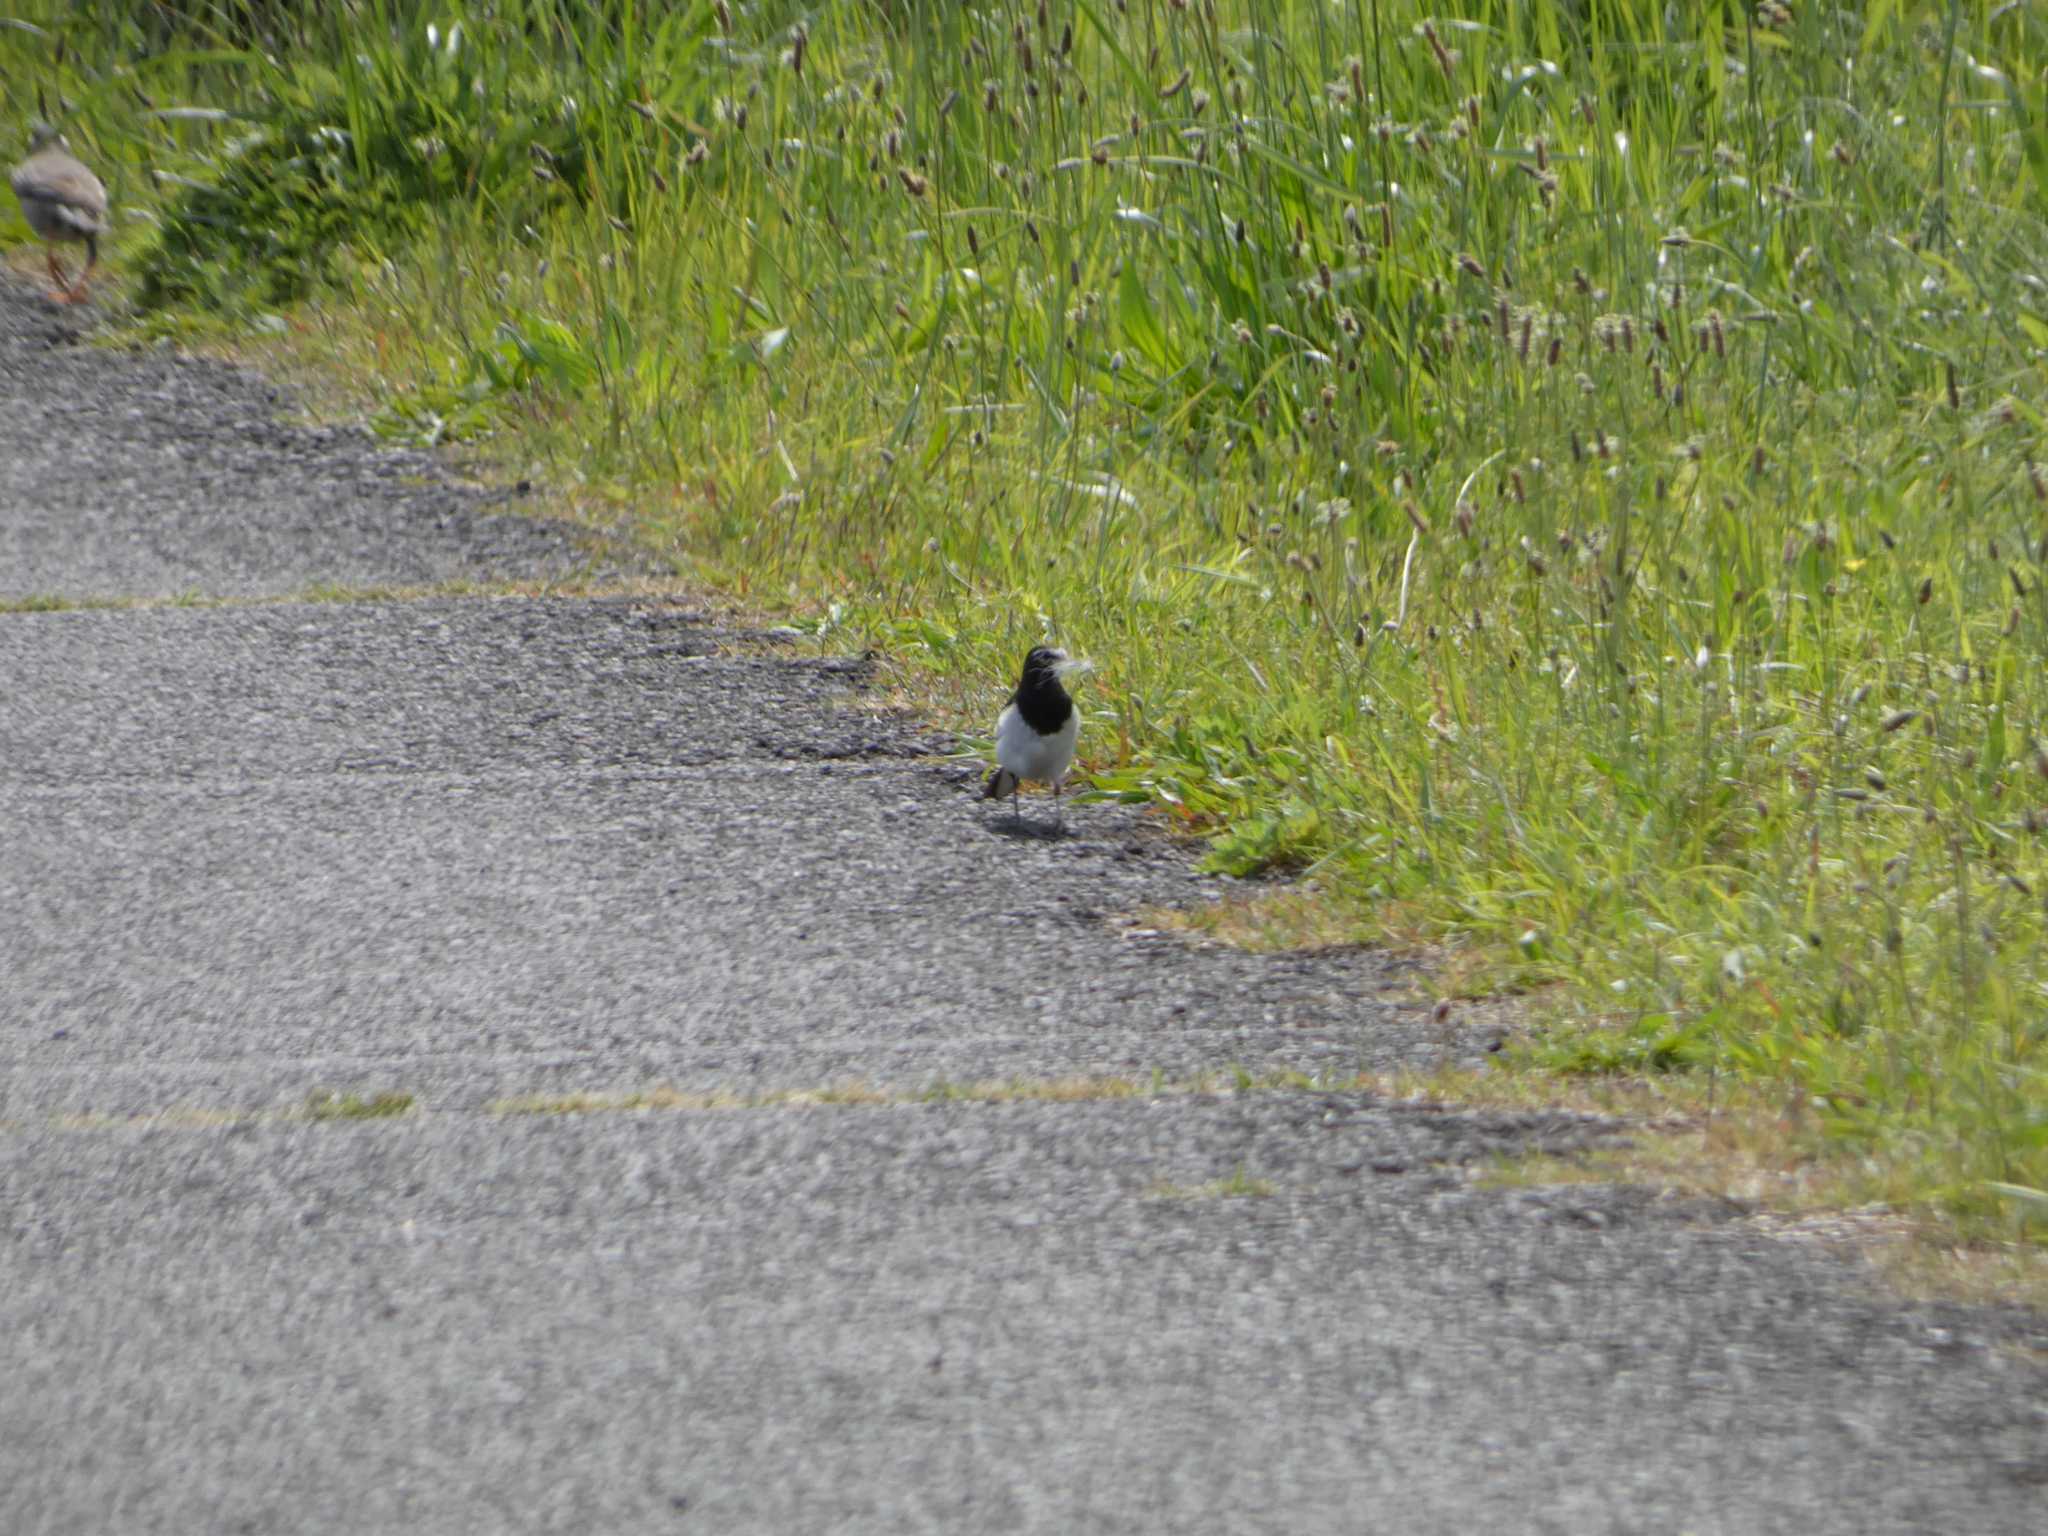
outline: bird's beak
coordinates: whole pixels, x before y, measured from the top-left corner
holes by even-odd
[[[1094,670],[1095,664],[1090,660],[1083,658],[1073,658],[1061,653],[1060,658],[1056,663],[1054,669],[1057,675],[1063,677],[1083,675]]]

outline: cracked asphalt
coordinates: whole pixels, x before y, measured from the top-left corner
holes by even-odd
[[[1504,1189],[1476,1176],[1509,1155],[1586,1147],[1618,1128],[1570,1114],[1460,1113],[1264,1082],[1485,1057],[1489,1028],[1432,1022],[1410,963],[1364,952],[1278,959],[1189,946],[1143,915],[1216,890],[1131,808],[1070,805],[1067,837],[1014,836],[926,726],[882,707],[866,666],[723,630],[683,598],[456,598],[320,603],[309,592],[584,577],[613,557],[445,471],[346,430],[285,426],[271,385],[223,364],[80,345],[85,323],[0,279],[0,1428],[0,1531],[142,1531],[2039,1531],[2048,1481],[2048,1323],[2033,1313],[1890,1300],[1853,1255],[1768,1233],[1744,1209],[1604,1186]],[[1075,1096],[1105,1078],[1138,1086],[1130,1098]],[[396,1116],[333,1111],[409,1095]]]

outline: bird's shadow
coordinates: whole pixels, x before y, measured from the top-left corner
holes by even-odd
[[[1033,819],[1029,818],[1020,819],[1007,815],[994,818],[990,823],[990,830],[996,835],[1022,841],[1054,842],[1077,837],[1078,833],[1062,821]]]

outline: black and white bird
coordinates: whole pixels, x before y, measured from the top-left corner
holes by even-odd
[[[1071,659],[1065,651],[1048,646],[1031,649],[1025,661],[1020,683],[998,717],[995,742],[996,767],[986,782],[983,798],[1012,797],[1014,816],[1022,823],[1016,796],[1023,780],[1046,782],[1053,788],[1056,803],[1076,750],[1080,718],[1061,678],[1088,669],[1088,663]]]

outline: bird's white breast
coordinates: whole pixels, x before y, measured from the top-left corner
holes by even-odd
[[[1052,783],[1062,779],[1073,760],[1078,738],[1079,712],[1070,712],[1061,729],[1049,735],[1040,735],[1026,722],[1014,704],[1005,708],[999,718],[996,735],[996,757],[999,766],[1022,779]]]

